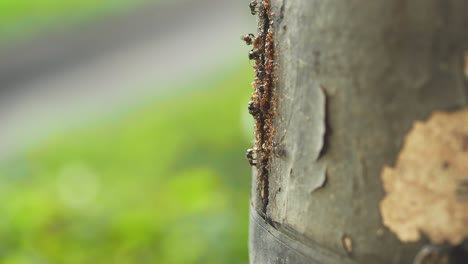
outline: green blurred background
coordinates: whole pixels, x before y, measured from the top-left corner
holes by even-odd
[[[246,107],[251,92],[252,68],[245,56],[223,62],[223,67],[209,67],[207,75],[193,76],[162,84],[152,83],[155,88],[161,85],[168,86],[168,92],[136,100],[131,105],[81,122],[77,125],[52,130],[20,151],[13,151],[0,161],[0,263],[248,263],[247,245],[250,169],[244,155],[251,142],[251,118],[247,116]],[[101,0],[45,0],[41,1],[3,0],[0,4],[0,39],[5,42],[22,41],[45,33],[56,24],[65,25],[69,31],[81,23],[88,23],[133,8],[138,8],[139,3],[135,1]],[[242,45],[238,35],[233,35],[233,42]],[[249,12],[245,2],[245,13]]]
[[[0,0],[0,36],[3,41],[9,38],[25,38],[29,37],[33,34],[40,34],[42,30],[60,25],[70,26],[74,24],[84,23],[120,12],[136,7],[141,4],[144,0],[69,0],[65,1],[61,0]]]

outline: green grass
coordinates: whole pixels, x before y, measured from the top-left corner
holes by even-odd
[[[110,14],[137,4],[140,0],[0,0],[0,40],[13,38],[25,37],[49,27],[61,27],[65,24],[71,24],[85,21],[96,18],[103,15]]]
[[[244,66],[228,76],[207,82],[190,85],[191,92],[164,97],[145,106],[113,117],[87,127],[54,135],[45,142],[12,161],[0,164],[0,263],[247,263],[247,242],[250,169],[244,157],[245,150],[249,143],[248,137],[242,134],[241,115],[250,91],[249,84],[252,75],[249,65]]]

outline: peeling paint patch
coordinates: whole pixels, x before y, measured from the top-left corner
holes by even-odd
[[[325,89],[323,86],[320,86],[320,101],[323,102],[323,109],[322,107],[321,111],[323,114],[323,119],[324,125],[321,132],[322,137],[322,141],[321,143],[319,152],[318,157],[319,158],[325,155],[329,148],[330,142],[331,131],[330,127],[329,112],[329,101],[328,103],[329,97]]]
[[[311,183],[310,181],[311,188],[309,192],[312,193],[317,190],[322,188],[326,185],[327,181],[327,173],[325,169],[323,172],[324,173],[320,173],[316,176],[318,177],[311,177]]]
[[[386,195],[379,205],[384,224],[404,242],[411,242],[419,240],[423,232],[435,244],[448,243],[454,245],[460,244],[468,235],[468,203],[467,199],[468,163],[468,109],[455,112],[434,112],[426,122],[416,121],[411,130],[407,135],[402,149],[399,154],[394,168],[384,166],[381,176]]]

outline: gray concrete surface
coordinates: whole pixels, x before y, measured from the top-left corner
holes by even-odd
[[[87,120],[98,118],[131,105],[144,98],[155,97],[191,79],[199,79],[223,68],[229,69],[230,65],[246,55],[248,49],[239,39],[240,35],[255,30],[255,19],[249,15],[248,1],[210,0],[191,1],[181,0],[177,3],[155,5],[149,4],[142,8],[65,31],[49,32],[29,41],[0,49],[0,158],[9,156],[28,145],[37,143],[46,135],[56,130],[78,125]],[[249,63],[246,57],[246,68]]]

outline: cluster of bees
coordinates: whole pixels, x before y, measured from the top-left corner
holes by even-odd
[[[257,164],[255,149],[248,149],[246,155],[246,157],[251,167],[252,166],[256,166]],[[242,40],[248,45],[252,45],[254,42],[256,38],[254,34],[250,33],[245,35],[241,36],[241,40]],[[248,108],[250,114],[255,117],[255,116],[259,114],[259,109],[255,104],[253,101],[249,101]],[[259,57],[260,53],[258,49],[253,48],[249,53],[249,57],[248,55],[249,60],[254,60],[259,59]],[[257,2],[258,1],[254,0],[250,2],[249,7],[252,15],[256,15],[258,12],[257,6]]]
[[[268,152],[265,147],[269,137],[268,133],[272,130],[270,122],[271,116],[270,103],[272,96],[271,88],[272,84],[272,80],[271,76],[273,71],[273,34],[271,29],[272,19],[272,14],[268,11],[270,8],[270,1],[266,0],[262,1],[252,0],[249,5],[250,11],[253,16],[259,14],[259,28],[257,37],[252,32],[240,38],[248,45],[253,45],[253,47],[249,52],[249,60],[255,61],[254,70],[255,68],[255,80],[252,84],[255,90],[251,100],[248,105],[249,113],[253,116],[256,121],[256,131],[255,131],[257,146],[247,150],[246,158],[251,166],[257,166],[258,162],[263,168],[262,164],[266,162]]]

